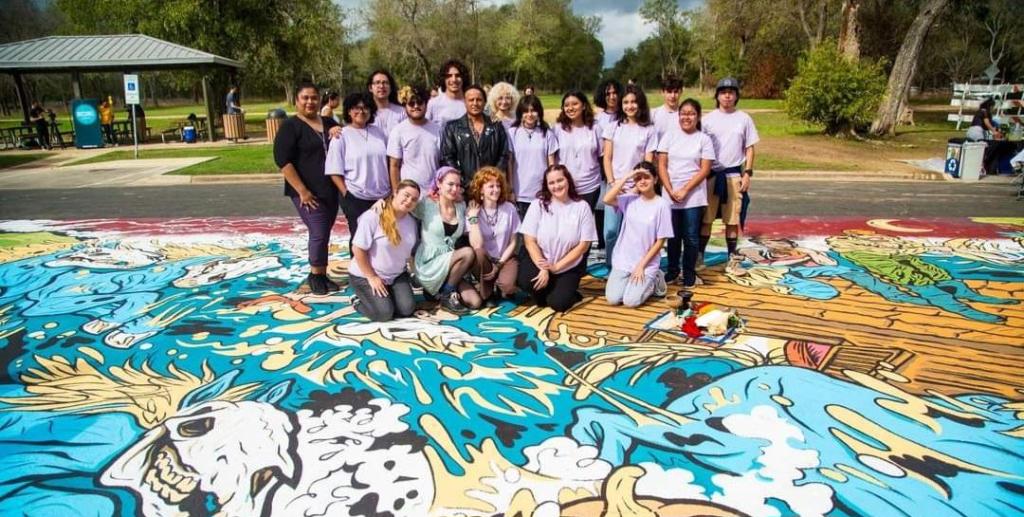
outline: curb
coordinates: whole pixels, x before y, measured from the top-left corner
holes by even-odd
[[[283,181],[282,174],[238,174],[236,175],[202,175],[190,176],[189,184],[264,184],[277,183]]]
[[[826,171],[804,170],[758,170],[754,179],[787,180],[810,180],[823,179],[843,181],[947,181],[947,176],[942,173],[924,170],[906,171]]]

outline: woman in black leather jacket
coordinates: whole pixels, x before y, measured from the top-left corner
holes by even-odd
[[[463,185],[468,185],[478,169],[484,166],[494,166],[504,171],[507,167],[508,146],[506,130],[501,122],[495,122],[484,116],[484,110],[486,95],[480,85],[472,85],[465,89],[466,116],[447,122],[443,130],[441,144],[442,163],[460,170],[463,180]]]

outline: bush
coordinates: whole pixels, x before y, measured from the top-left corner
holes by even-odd
[[[866,60],[854,61],[841,54],[833,41],[824,41],[801,58],[798,64],[797,73],[785,94],[786,112],[792,117],[824,126],[827,134],[833,135],[865,126],[870,123],[879,105],[887,80],[882,63]]]

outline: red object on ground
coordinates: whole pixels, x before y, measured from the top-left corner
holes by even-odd
[[[701,337],[703,334],[696,323],[697,316],[690,316],[685,318],[683,325],[681,326],[681,330],[685,332],[688,337],[695,338]]]

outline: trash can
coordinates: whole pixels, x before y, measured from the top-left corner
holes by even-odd
[[[945,172],[957,179],[960,175],[960,166],[961,162],[962,146],[964,142],[964,138],[954,138],[948,140],[944,169]]]
[[[277,108],[269,111],[267,116],[266,123],[267,136],[268,142],[273,143],[280,126],[287,117],[287,113],[284,109]]]
[[[961,180],[969,182],[978,181],[981,177],[984,164],[984,157],[987,144],[982,141],[977,142],[965,142],[962,146],[960,162],[960,172],[959,176]]]
[[[223,117],[223,123],[226,139],[237,141],[246,138],[245,118],[244,113],[238,113],[236,114],[225,114]]]

